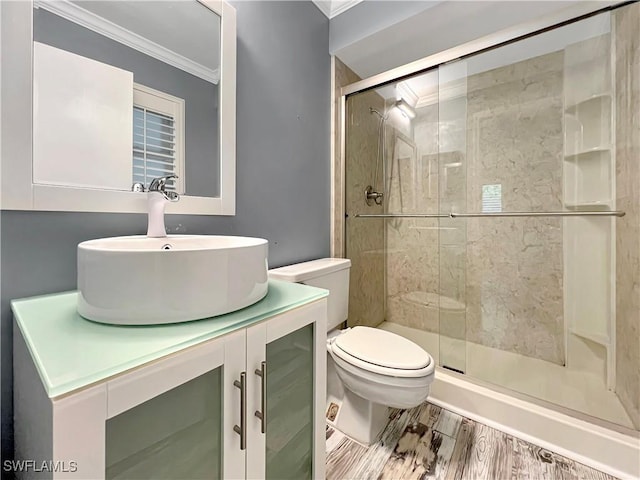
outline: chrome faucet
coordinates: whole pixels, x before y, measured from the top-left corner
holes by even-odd
[[[164,220],[165,207],[168,202],[175,202],[179,201],[179,195],[175,192],[165,190],[166,182],[170,179],[177,179],[177,175],[170,175],[152,179],[148,189],[148,227],[147,236],[157,238],[166,237],[166,232]]]

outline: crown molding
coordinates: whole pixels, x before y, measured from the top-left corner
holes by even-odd
[[[341,1],[331,0],[312,0],[314,4],[318,7],[327,18],[331,19],[362,2],[364,0],[345,0]]]
[[[415,91],[411,88],[409,84],[405,82],[401,82],[397,84],[396,89],[397,94],[408,103],[411,107],[415,107],[418,102],[419,98]]]
[[[466,78],[463,78],[456,81],[449,82],[439,86],[438,91],[432,93],[419,98],[415,107],[417,109],[426,106],[441,102],[459,98],[463,98],[467,96],[467,85]]]
[[[105,19],[67,0],[49,1],[45,0],[34,0],[34,7],[44,9],[59,16],[97,33],[134,49],[181,70],[212,83],[218,84],[220,79],[220,70],[207,68],[200,64]]]
[[[331,1],[329,0],[312,0],[312,1],[316,6],[326,17],[330,19],[331,17]]]
[[[337,7],[338,8],[333,8],[333,4],[332,2],[331,16],[328,18],[332,18],[342,13],[358,4],[362,2],[364,0],[350,0],[346,1],[342,1]]]

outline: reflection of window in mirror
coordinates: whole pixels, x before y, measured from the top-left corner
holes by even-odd
[[[183,99],[134,83],[133,92],[133,172],[132,183],[142,183],[147,190],[152,178],[173,175],[178,175],[178,180],[169,180],[166,185],[168,189],[184,194],[184,117],[185,103]]]

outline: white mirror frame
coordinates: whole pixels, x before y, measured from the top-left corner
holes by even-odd
[[[36,184],[32,181],[33,173],[33,1],[16,2],[0,2],[0,56],[2,60],[0,76],[1,103],[1,142],[0,208],[4,210],[70,211],[79,212],[147,213],[147,194],[141,193]],[[179,202],[167,204],[167,214],[235,215],[236,151],[236,13],[234,8],[222,0],[197,0],[221,17],[221,52],[220,105],[220,197],[205,197],[182,195]]]

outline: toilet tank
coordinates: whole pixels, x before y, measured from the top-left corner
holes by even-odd
[[[278,280],[305,284],[329,290],[328,305],[328,318],[327,331],[331,330],[347,320],[348,312],[349,286],[349,275],[351,263],[349,259],[335,258],[325,258],[268,270],[269,277]]]

